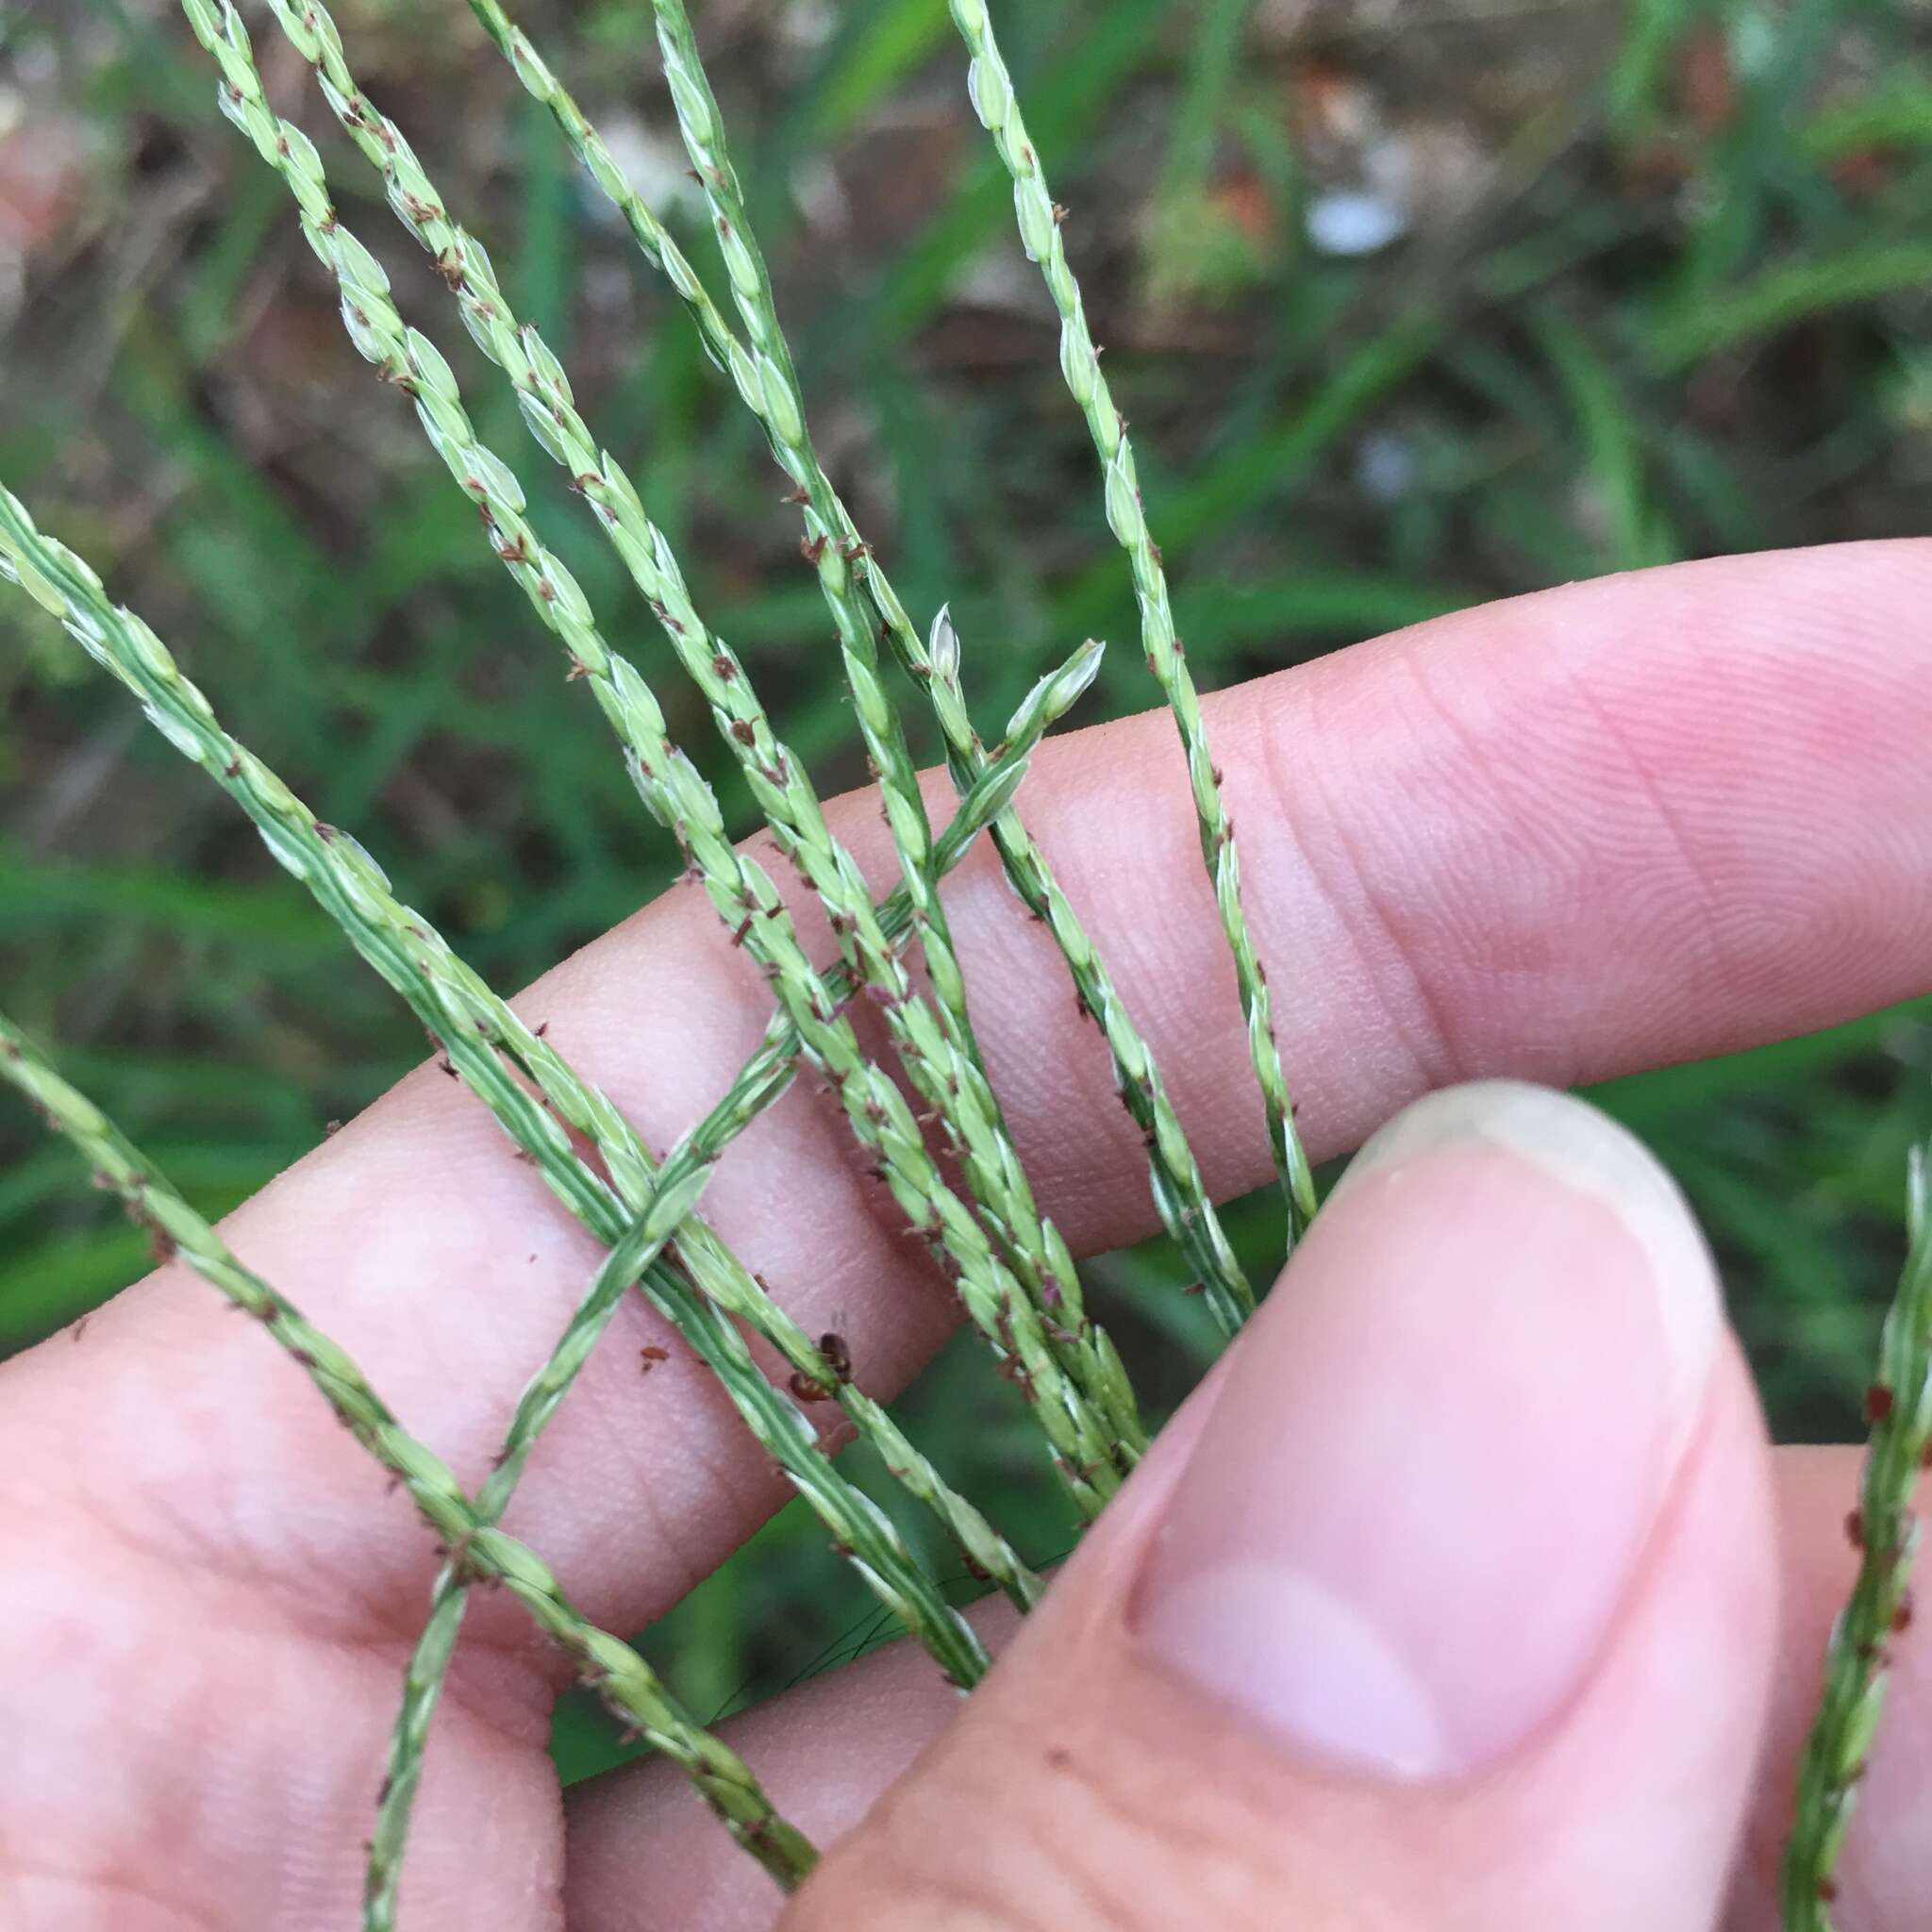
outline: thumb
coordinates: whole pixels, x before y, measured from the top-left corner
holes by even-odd
[[[1425,1927],[1707,1928],[1714,1924],[1755,1756],[1774,1640],[1769,1454],[1703,1244],[1674,1187],[1637,1141],[1582,1103],[1543,1090],[1492,1082],[1437,1094],[1407,1110],[1363,1150],[1240,1347],[1125,1490],[958,1719],[802,1889],[784,1923],[794,1932],[881,1927]]]

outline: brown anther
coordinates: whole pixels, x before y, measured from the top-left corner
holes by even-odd
[[[1886,1420],[1892,1412],[1895,1400],[1893,1391],[1887,1384],[1875,1382],[1867,1388],[1864,1397],[1864,1410],[1867,1422],[1874,1425]]]
[[[1863,1525],[1859,1513],[1855,1509],[1845,1516],[1843,1528],[1848,1541],[1853,1548],[1862,1550],[1864,1546]]]
[[[730,941],[733,946],[741,946],[752,926],[754,914],[746,914],[732,933]]]
[[[729,654],[721,651],[712,658],[712,668],[714,673],[721,680],[728,683],[736,680],[738,674],[738,667]]]
[[[816,565],[820,562],[826,545],[826,537],[822,533],[816,536],[802,540],[800,546],[801,554],[808,562]]]
[[[731,736],[741,743],[749,746],[755,744],[757,736],[755,726],[747,720],[740,719],[732,722],[730,728]]]

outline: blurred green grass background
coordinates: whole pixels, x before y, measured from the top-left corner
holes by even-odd
[[[1445,609],[1571,578],[1703,554],[1924,530],[1932,469],[1932,88],[1924,9],[1847,0],[1069,0],[1001,8],[1008,49],[1059,193],[1205,687],[1219,686]],[[245,735],[330,820],[357,829],[486,974],[512,988],[649,898],[673,869],[575,694],[508,635],[527,623],[402,406],[352,355],[277,184],[214,112],[208,64],[161,0],[43,0],[0,13],[0,473],[172,640]],[[1101,521],[1083,431],[1058,389],[1053,326],[1015,254],[1008,193],[968,114],[941,0],[717,0],[700,11],[825,443],[915,612],[950,599],[975,657],[976,702],[992,717],[1078,635],[1133,636],[1129,586]],[[421,1037],[227,810],[16,602],[0,608],[0,960],[7,1000],[209,1212],[238,1203],[421,1057]],[[741,649],[827,786],[861,777],[820,608],[755,432],[458,0],[346,0],[336,9],[359,74],[414,139],[686,558],[699,601]],[[1932,1009],[1921,1006],[1786,1046],[1618,1083],[1599,1096],[1657,1146],[1704,1213],[1781,1429],[1847,1435],[1898,1257],[1904,1150],[1932,1125]],[[650,1637],[691,1703],[713,1713],[864,1645],[875,1626],[811,1527],[787,1514]],[[50,1333],[142,1271],[142,1246],[19,1115],[0,1113],[0,1353]],[[529,6],[525,20],[696,253],[707,259],[639,0]],[[1038,1557],[1070,1540],[1023,1415],[974,1356],[954,1350],[905,1401],[915,1430]],[[318,135],[346,216],[391,267],[406,309],[452,354],[488,440],[519,448],[514,408],[433,297],[427,273],[282,48],[266,60],[277,103]],[[1156,1410],[1186,1392],[1207,1347],[1154,1244],[1094,1264],[1093,1279]],[[535,461],[523,467],[538,513],[618,640],[657,650],[617,570]],[[567,1707],[558,1752],[573,1774],[613,1755],[600,1720]],[[1237,1210],[1236,1235],[1264,1275],[1281,1240],[1269,1202]],[[1138,708],[1148,697],[1124,648],[1098,702]],[[672,725],[700,757],[711,736],[693,700]]]

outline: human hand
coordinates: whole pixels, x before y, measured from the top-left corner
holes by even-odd
[[[791,1909],[795,1927],[1290,1925],[1769,1925],[1768,1880],[1826,1624],[1843,1583],[1850,1452],[1770,1452],[1699,1245],[1655,1169],[1575,1103],[1494,1087],[1426,1101],[1336,1195],[1267,1311],[1172,1427],[963,1713],[922,1657],[897,1652],[752,1714],[733,1732],[784,1811],[836,1849]],[[1573,588],[1439,624],[1223,696],[1212,715],[1310,1148],[1333,1153],[1430,1087],[1500,1072],[1565,1084],[1820,1026],[1932,987],[1932,806],[1924,547],[1897,544],[1729,561]],[[397,1682],[436,1565],[425,1533],[284,1362],[194,1283],[166,1270],[89,1325],[0,1370],[0,1903],[24,1929],[350,1924]],[[360,1359],[409,1425],[474,1485],[596,1254],[466,1093],[425,1069],[233,1219],[233,1244]],[[403,1894],[406,1925],[740,1928],[772,1923],[776,1895],[657,1766],[593,1787],[564,1815],[543,1749],[559,1667],[505,1602],[476,1605],[432,1744]],[[1255,1184],[1269,1165],[1167,722],[1157,715],[1047,746],[1022,802],[1159,1055],[1217,1194]],[[662,1338],[633,1302],[540,1448],[508,1518],[601,1624],[633,1628],[663,1611],[782,1500],[782,1488],[698,1367],[678,1352],[640,1389],[635,1347]],[[708,1191],[706,1212],[809,1328],[840,1319],[873,1393],[902,1387],[953,1320],[821,1100],[796,1091],[749,1135]],[[1089,1252],[1148,1230],[1143,1163],[1053,954],[980,854],[948,890],[993,1072],[1045,1205]],[[658,1141],[707,1106],[762,1028],[765,992],[692,895],[675,892],[552,974],[518,1004]],[[1846,1931],[1906,1923],[1932,1857],[1907,1808],[1932,1682],[1907,1644],[1838,1909]],[[868,800],[848,800],[837,824],[882,877],[891,860]]]

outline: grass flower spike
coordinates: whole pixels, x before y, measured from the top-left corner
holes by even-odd
[[[591,181],[621,213],[647,260],[660,270],[685,303],[712,360],[729,375],[742,402],[766,429],[774,456],[799,492],[810,546],[825,527],[814,505],[830,508],[840,546],[864,558],[863,588],[878,615],[886,640],[906,673],[928,691],[957,783],[970,790],[987,770],[988,754],[974,727],[958,680],[957,649],[930,648],[912,623],[874,547],[867,543],[820,462],[808,434],[787,442],[774,430],[767,389],[757,361],[729,325],[675,241],[623,173],[602,138],[530,40],[495,0],[471,0],[472,9],[530,92],[547,108]],[[1048,926],[1066,961],[1083,1009],[1094,1017],[1108,1044],[1123,1101],[1146,1140],[1154,1200],[1165,1226],[1182,1250],[1224,1333],[1231,1334],[1254,1305],[1254,1294],[1221,1224],[1151,1049],[1142,1038],[1097,950],[1016,809],[996,820],[992,834],[1010,881],[1030,912]],[[702,83],[703,68],[688,34],[680,42],[682,63]],[[952,642],[951,625],[942,611],[934,625],[934,642]],[[724,151],[724,125],[712,100],[711,137]],[[810,487],[798,483],[801,465]]]
[[[1247,1027],[1251,1060],[1261,1089],[1274,1158],[1296,1225],[1306,1225],[1316,1206],[1312,1175],[1294,1124],[1294,1108],[1274,1034],[1270,991],[1241,903],[1240,871],[1233,826],[1222,796],[1222,775],[1209,752],[1196,691],[1175,627],[1160,553],[1148,528],[1125,425],[1115,406],[1086,319],[1083,298],[1066,257],[1062,229],[1064,210],[1052,199],[982,0],[947,0],[970,56],[969,84],[973,104],[1012,177],[1020,236],[1029,258],[1038,264],[1061,321],[1061,368],[1068,389],[1085,416],[1103,467],[1107,519],[1131,563],[1147,662],[1174,713],[1186,756],[1204,854],[1234,965]]]
[[[1865,1399],[1871,1432],[1858,1503],[1846,1524],[1860,1555],[1856,1583],[1830,1636],[1821,1706],[1800,1762],[1793,1829],[1788,1841],[1782,1877],[1782,1900],[1788,1932],[1829,1932],[1836,1867],[1884,1703],[1890,1653],[1911,1621],[1910,1580],[1923,1531],[1912,1507],[1912,1494],[1932,1445],[1932,1149],[1915,1149],[1908,1182],[1909,1254],[1882,1329],[1877,1376]]]

